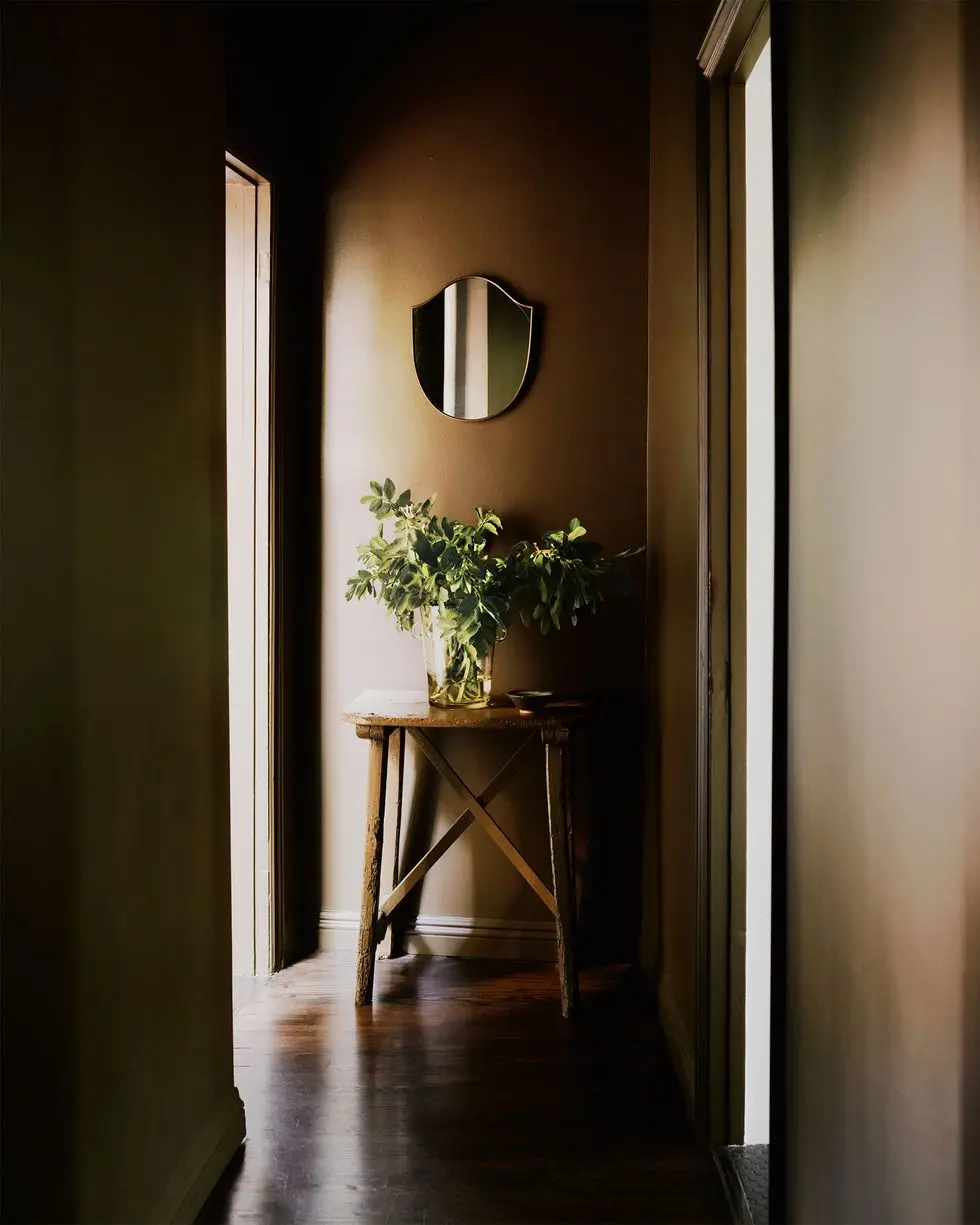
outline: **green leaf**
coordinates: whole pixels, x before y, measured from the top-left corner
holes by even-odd
[[[345,599],[352,600],[370,596],[389,610],[400,629],[411,628],[415,609],[425,605],[438,607],[442,631],[455,639],[456,647],[447,691],[461,691],[475,680],[478,660],[490,650],[499,631],[505,630],[515,610],[527,626],[537,621],[543,634],[560,629],[563,617],[576,626],[582,611],[595,611],[599,600],[629,589],[625,559],[644,551],[638,547],[609,557],[603,556],[600,543],[584,539],[585,529],[577,518],[570,519],[567,531],[547,532],[536,541],[519,541],[505,553],[490,556],[493,539],[504,527],[495,512],[478,506],[475,525],[430,514],[434,497],[413,505],[408,488],[395,497],[395,483],[388,477],[383,484],[370,481],[370,493],[360,500],[379,521],[374,535],[355,550],[361,567],[345,583]],[[385,522],[394,523],[386,539]]]

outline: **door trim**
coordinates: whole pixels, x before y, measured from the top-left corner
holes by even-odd
[[[744,83],[770,34],[769,0],[721,0],[699,52],[698,199],[699,453],[697,827],[697,1003],[695,1053],[695,1109],[699,1130],[711,1145],[741,1143],[743,1134],[744,1080],[744,1014],[745,812],[732,779],[745,759],[744,694],[732,685],[733,638],[745,631],[733,614],[733,568],[745,564],[744,431],[745,327],[744,306]],[[773,928],[779,919],[774,905]]]
[[[281,603],[280,548],[281,520],[277,500],[279,466],[275,409],[276,365],[275,256],[276,234],[275,199],[270,178],[226,149],[225,164],[257,187],[257,220],[268,235],[268,251],[257,251],[256,282],[263,281],[268,287],[262,309],[268,338],[267,367],[264,371],[261,400],[267,406],[268,470],[267,478],[268,542],[267,589],[265,597],[269,635],[266,683],[268,699],[268,732],[266,740],[269,752],[267,767],[268,791],[268,940],[267,965],[261,972],[275,972],[283,968],[283,938],[282,857],[284,810],[282,795],[281,694]]]
[[[731,249],[733,188],[738,176],[730,162],[732,126],[745,120],[731,110],[743,97],[731,84],[743,85],[768,34],[771,48],[773,121],[775,528],[774,544],[771,985],[770,1046],[770,1220],[787,1220],[789,1164],[787,1119],[789,1114],[787,977],[788,963],[788,690],[789,456],[789,186],[787,38],[790,5],[764,0],[722,0],[699,52],[701,121],[698,130],[699,444],[699,647],[708,651],[708,664],[699,666],[697,854],[698,886],[696,1104],[701,1135],[715,1146],[741,1140],[741,1108],[732,1105],[744,1096],[744,1042],[729,1022],[738,1000],[739,980],[732,972],[735,907],[744,906],[744,864],[733,872],[733,847],[741,833],[732,824],[731,761],[738,748],[731,740],[731,583],[732,455],[731,436],[733,327],[734,277],[739,276],[738,252]],[[741,984],[741,1011],[744,1019],[744,979]]]
[[[696,822],[697,887],[697,961],[695,1039],[695,1115],[700,1132],[713,1141],[727,1130],[728,1074],[728,1014],[729,834],[728,827],[730,748],[728,609],[729,599],[728,517],[729,454],[728,441],[728,232],[727,93],[702,80],[698,92],[698,317],[699,411],[698,608],[697,817]]]

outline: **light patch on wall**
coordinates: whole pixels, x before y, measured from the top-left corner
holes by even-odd
[[[824,71],[845,46],[813,12],[801,16],[790,113],[810,118],[790,132],[792,215],[790,614],[790,921],[794,958],[790,976],[794,1097],[794,1219],[957,1220],[962,1036],[964,781],[976,768],[959,735],[974,701],[976,662],[964,653],[972,579],[963,559],[975,553],[971,484],[963,454],[969,411],[966,371],[972,312],[966,310],[962,101],[955,5],[922,16],[924,6],[867,7],[860,32],[875,32],[888,57],[869,81],[865,64],[844,60],[843,85],[861,99],[845,123]]]
[[[348,239],[334,252],[326,294],[324,360],[324,385],[327,402],[339,412],[354,411],[365,380],[371,377],[371,361],[378,343],[377,322],[379,311],[379,271],[376,258],[369,245]],[[325,460],[332,465],[335,475],[345,469],[347,460],[354,457],[329,446],[325,453]],[[349,444],[364,441],[366,451],[370,451],[370,439],[364,440],[357,431],[336,432]],[[359,357],[364,361],[350,360]]]

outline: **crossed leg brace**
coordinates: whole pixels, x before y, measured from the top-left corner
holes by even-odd
[[[568,1016],[579,1000],[574,954],[574,871],[568,771],[568,731],[564,727],[539,733],[544,743],[553,889],[549,889],[487,810],[487,805],[507,785],[538,740],[538,732],[529,735],[478,796],[467,785],[421,727],[399,728],[399,799],[404,758],[404,737],[406,730],[451,789],[466,805],[447,831],[394,886],[387,898],[380,902],[380,874],[383,839],[389,739],[394,726],[358,725],[356,734],[371,741],[371,762],[355,998],[356,1004],[367,1004],[372,998],[376,951],[397,909],[410,892],[474,822],[483,828],[555,917],[563,1016]],[[398,831],[396,827],[396,866]]]

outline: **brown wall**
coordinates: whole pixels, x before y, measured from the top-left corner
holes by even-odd
[[[340,708],[365,687],[422,688],[424,681],[419,643],[397,633],[380,607],[344,603],[344,583],[374,522],[358,501],[369,480],[387,477],[423,496],[436,491],[442,512],[467,517],[475,504],[489,504],[521,535],[559,526],[575,514],[610,549],[645,542],[646,477],[648,80],[647,10],[642,4],[544,5],[534,4],[415,6],[410,23],[388,6],[382,35],[374,12],[340,6],[351,75],[334,80],[336,104],[325,117],[321,141],[328,160],[324,440],[323,640],[324,910],[350,913],[359,903],[367,749],[339,719]],[[597,620],[546,641],[517,625],[496,655],[495,688],[548,685],[592,689],[606,705],[591,741],[596,790],[581,823],[590,825],[586,915],[593,939],[607,951],[630,954],[638,929],[643,793],[644,648],[642,563],[633,600],[606,606]],[[514,410],[487,423],[465,423],[444,418],[427,403],[414,375],[410,309],[458,276],[478,272],[499,276],[545,310],[541,365],[530,393]],[[426,881],[421,912],[490,919],[546,920],[548,915],[490,843],[474,831]],[[541,781],[532,768],[494,807],[541,873],[548,872]],[[478,787],[492,775],[506,748],[463,741],[448,747]],[[439,801],[436,826],[455,813],[455,800]]]
[[[648,833],[645,843],[645,877],[642,958],[646,969],[658,974],[664,1020],[677,1058],[689,1079],[693,1057],[695,1018],[698,434],[698,359],[696,121],[697,52],[715,9],[711,0],[688,3],[658,0],[652,4],[650,95],[649,358],[648,481],[647,517],[650,567],[648,612],[649,686],[653,705],[648,744],[649,782]]]
[[[980,1219],[976,1177],[980,1086],[977,1081],[980,877],[977,866],[980,807],[980,581],[977,564],[980,521],[980,450],[976,321],[980,314],[980,179],[977,175],[976,18],[971,4],[813,4],[786,6],[790,214],[789,915],[789,1213],[794,1221],[949,1222]]]
[[[220,53],[201,6],[6,5],[3,15],[3,132],[2,737],[2,1180],[6,1220],[111,1221],[189,1219],[244,1132],[241,1108],[232,1082],[224,546],[223,272],[223,118]]]

